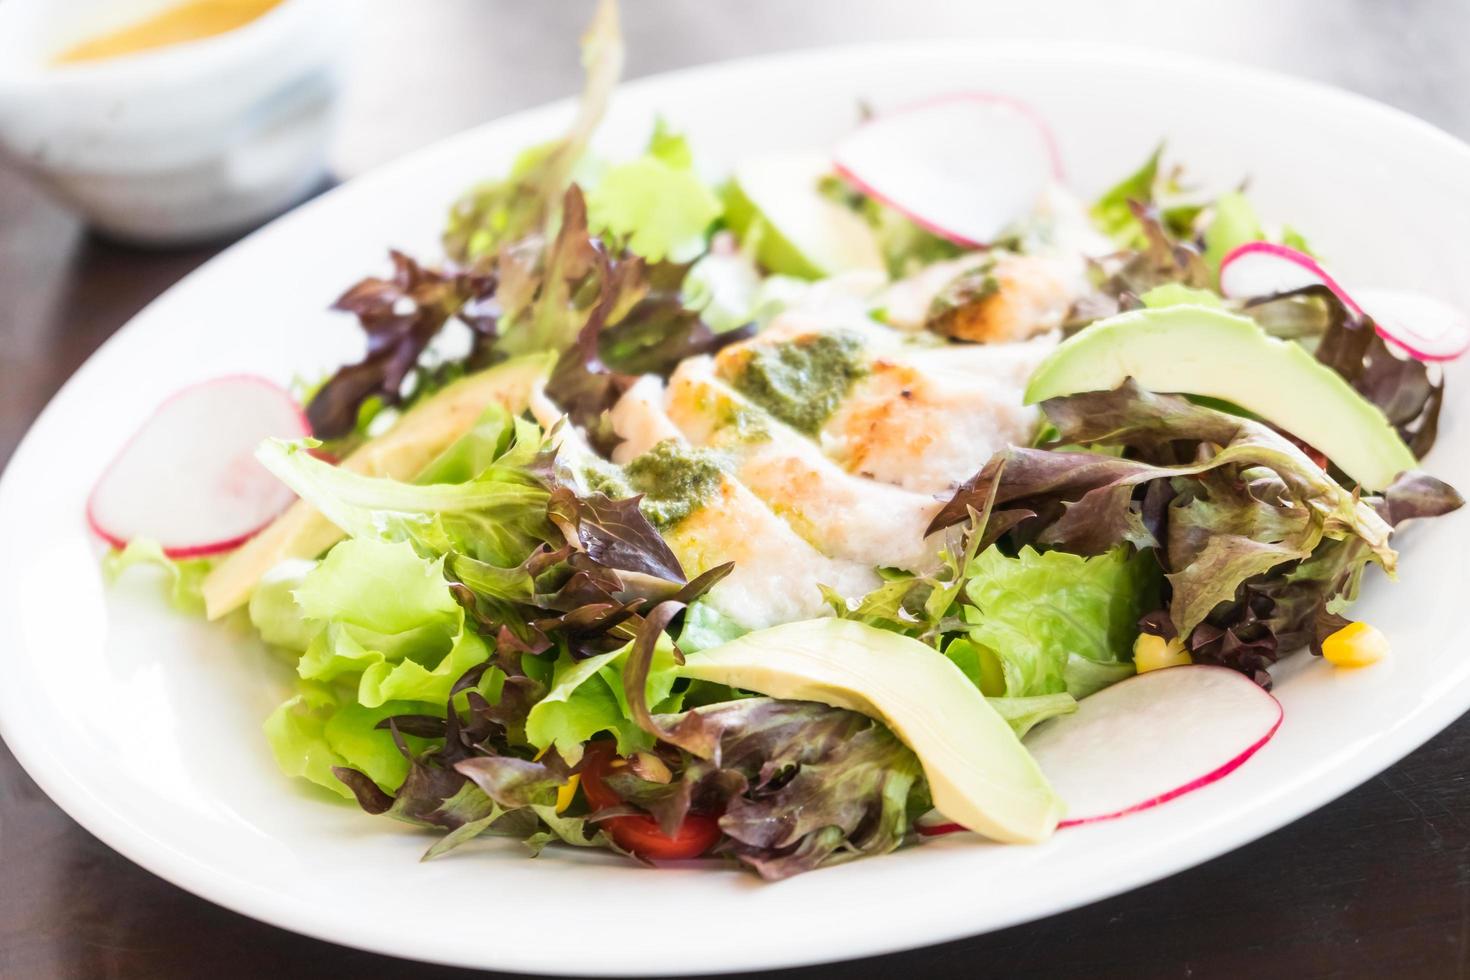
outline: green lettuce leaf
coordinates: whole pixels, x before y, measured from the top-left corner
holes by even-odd
[[[172,559],[167,556],[158,541],[140,537],[132,539],[124,549],[109,551],[102,559],[103,574],[112,581],[130,569],[152,566],[162,570],[167,580],[169,601],[172,606],[182,612],[198,615],[204,614],[204,603],[201,589],[203,580],[214,563],[212,558]]]
[[[294,591],[294,597],[305,618],[354,627],[362,635],[408,638],[428,632],[445,633],[452,631],[462,610],[447,590],[441,558],[431,560],[421,557],[405,542],[381,541],[370,537],[345,539],[332,549],[322,561],[308,572]]]
[[[685,654],[689,654],[712,648],[739,637],[749,630],[719,612],[709,602],[697,601],[690,604],[686,612],[677,643],[679,649]]]
[[[558,210],[574,170],[584,154],[622,72],[624,49],[615,0],[601,0],[593,20],[580,40],[586,83],[574,122],[564,137],[523,152],[506,178],[477,186],[453,205],[444,237],[445,252],[457,262],[465,263],[494,254],[503,245],[519,241],[531,233],[550,230],[560,218]]]
[[[465,610],[451,596],[444,574],[444,558],[422,559],[406,542],[388,542],[367,538],[351,538],[337,544],[322,561],[304,575],[292,594],[306,633],[315,628],[297,666],[301,678],[321,682],[356,679],[358,702],[373,709],[392,701],[417,701],[444,705],[455,682],[471,668],[489,659],[489,647],[472,629],[467,629]],[[259,610],[270,617],[256,622],[264,630],[278,631],[285,616],[276,602]]]
[[[1217,274],[1222,260],[1231,250],[1250,241],[1263,240],[1266,236],[1259,219],[1249,201],[1242,192],[1232,191],[1218,197],[1213,206],[1214,216],[1204,233],[1206,247],[1204,257],[1210,268]]]
[[[709,227],[724,211],[719,197],[703,183],[693,168],[691,154],[683,138],[668,131],[660,119],[647,152],[642,158],[608,167],[586,194],[589,228],[624,244],[634,253],[651,262],[689,262],[705,251]]]
[[[266,572],[252,593],[248,605],[248,613],[252,624],[266,643],[299,654],[306,649],[322,628],[323,623],[306,617],[294,594],[308,575],[319,564],[314,560],[293,560],[283,562]]]
[[[257,451],[257,458],[292,489],[350,535],[411,543],[419,553],[428,556],[457,552],[503,567],[516,566],[553,533],[545,517],[548,491],[528,470],[542,448],[541,432],[535,424],[518,419],[512,423],[516,435],[502,454],[473,479],[462,483],[415,484],[353,473],[313,457],[308,451],[311,442],[268,441]],[[464,465],[462,461],[444,463],[446,469]],[[506,412],[497,406],[487,411],[492,415]]]
[[[337,708],[337,700],[326,685],[302,684],[299,693],[281,704],[264,722],[263,729],[268,744],[281,771],[289,776],[304,778],[346,799],[353,799],[353,793],[333,774],[333,768],[344,765],[346,761],[332,749],[325,739],[325,724]]]
[[[619,649],[577,662],[564,653],[556,662],[550,691],[530,710],[525,727],[527,740],[538,749],[554,748],[571,765],[580,761],[585,743],[603,731],[615,736],[620,754],[651,748],[654,739],[633,720],[624,688],[623,671],[632,643]],[[681,698],[671,692],[677,675],[673,644],[663,637],[655,649],[647,686],[647,702],[660,712],[678,711]]]
[[[986,700],[1011,727],[1018,739],[1024,737],[1036,725],[1051,718],[1073,713],[1077,710],[1077,699],[1067,692],[1027,697],[991,697]]]
[[[1119,547],[1091,559],[1056,551],[1041,553],[1026,547],[1013,559],[992,547],[971,561],[965,592],[972,605],[963,608],[970,642],[994,651],[1000,662],[1007,696],[1018,697],[1067,693],[1078,699],[1133,673],[1130,654],[1139,616],[1156,605],[1160,571],[1151,555]]]
[[[1127,247],[1141,247],[1146,243],[1133,209],[1133,204],[1146,205],[1153,203],[1164,146],[1160,144],[1137,170],[1128,175],[1098,198],[1091,210],[1093,221],[1102,232]]]

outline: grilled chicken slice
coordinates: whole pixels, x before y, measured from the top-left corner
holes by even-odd
[[[1022,390],[1032,370],[1057,342],[1053,333],[1020,343],[976,345],[944,343],[928,332],[907,335],[870,320],[860,322],[844,316],[836,326],[825,326],[811,312],[780,316],[756,338],[724,349],[715,357],[715,372],[721,380],[790,420],[818,422],[811,428],[823,452],[850,473],[924,494],[943,494],[976,472],[995,451],[1029,440],[1038,419],[1037,409],[1022,405]],[[841,355],[851,363],[845,375],[828,368],[812,384],[809,394],[821,400],[815,407],[799,401],[788,411],[784,391],[803,380],[796,368],[785,384],[768,380],[780,367],[766,367],[753,384],[749,368],[779,362],[787,352],[793,365],[819,349],[827,359]],[[797,410],[811,410],[798,419]]]
[[[644,375],[628,389],[610,411],[610,421],[615,434],[622,440],[614,450],[612,456],[614,462],[624,464],[648,451],[663,440],[683,438],[680,430],[664,411],[665,390],[662,380],[654,375]]]
[[[820,440],[825,452],[850,472],[916,492],[942,494],[972,476],[996,451],[1029,441],[1040,417],[1037,408],[1022,405],[1024,386],[1033,369],[1056,344],[1053,334],[1024,343],[922,350],[874,358],[866,375],[858,379],[821,429]]]
[[[914,276],[894,284],[874,299],[875,307],[889,326],[908,331],[929,330],[957,340],[982,343],[1003,343],[1023,340],[1061,327],[1079,294],[1076,260],[1064,260],[1045,255],[1022,255],[999,250],[934,264]]]
[[[731,462],[733,475],[823,554],[872,566],[889,566],[922,572],[937,568],[939,544],[924,540],[924,530],[941,504],[933,495],[914,493],[848,473],[823,454],[818,444],[772,417],[715,376],[712,361],[707,356],[685,360],[669,381],[667,413],[693,444],[714,449]]]
[[[752,630],[829,613],[818,586],[824,584],[844,596],[859,596],[877,587],[880,581],[873,567],[823,556],[759,499],[733,478],[725,477],[715,495],[663,534],[690,577],[729,560],[736,563],[732,572],[709,592],[708,601],[720,612]]]
[[[728,560],[736,562],[733,572],[712,589],[707,599],[714,608],[747,628],[760,628],[828,612],[818,585],[825,585],[845,596],[861,595],[877,586],[879,580],[871,565],[831,558],[820,552],[731,474],[722,474],[716,490],[687,516],[663,530],[663,535],[691,578]],[[654,452],[665,442],[685,443],[679,429],[665,412],[662,382],[650,376],[635,383],[610,412],[614,431],[623,441],[613,453],[617,463],[631,463]]]

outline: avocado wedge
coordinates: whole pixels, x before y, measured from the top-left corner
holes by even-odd
[[[339,464],[353,472],[402,480],[413,478],[471,426],[490,403],[498,402],[514,412],[522,411],[549,374],[554,355],[538,354],[518,358],[458,380],[412,408],[387,432],[365,443]],[[245,604],[263,575],[285,559],[316,557],[337,542],[344,533],[310,505],[300,500],[210,571],[202,587],[208,618],[216,619]]]
[[[997,841],[1031,843],[1048,838],[1062,815],[1063,805],[1010,727],[956,665],[925,643],[853,621],[826,618],[800,621],[753,632],[718,647],[688,656],[680,674],[781,698],[815,701],[860,712],[883,722],[916,754],[925,772],[936,808],[951,820]]]
[[[1383,491],[1400,472],[1414,468],[1418,462],[1380,410],[1298,344],[1271,337],[1252,320],[1202,305],[1178,305],[1129,311],[1091,325],[1056,348],[1033,372],[1024,396],[1027,404],[1086,391],[1111,390],[1128,378],[1153,391],[1186,394],[1224,400],[1270,422],[1325,454],[1350,478],[1368,491]]]

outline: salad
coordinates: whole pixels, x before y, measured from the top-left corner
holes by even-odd
[[[754,154],[712,180],[688,140],[660,121],[637,158],[604,160],[589,144],[622,68],[616,6],[605,1],[582,42],[587,86],[570,131],[521,154],[508,174],[468,190],[450,209],[439,257],[391,253],[391,271],[351,285],[335,305],[361,325],[366,353],[301,391],[238,375],[188,388],[163,405],[105,472],[88,505],[91,524],[114,548],[107,565],[162,564],[180,606],[242,621],[295,669],[294,689],[263,725],[280,769],[364,809],[437,832],[427,858],[483,837],[610,850],[647,863],[716,856],[773,880],[960,830],[1011,843],[1039,842],[1069,824],[1122,817],[1222,778],[1268,741],[1283,719],[1270,690],[1272,664],[1304,646],[1329,669],[1367,666],[1389,654],[1384,635],[1347,615],[1372,565],[1393,576],[1398,526],[1458,509],[1460,495],[1419,467],[1436,440],[1445,362],[1470,348],[1466,318],[1429,296],[1339,282],[1295,229],[1264,224],[1240,189],[1207,194],[1158,151],[1091,204],[1069,192],[1056,143],[1038,112],[998,94],[961,93],[865,118],[838,145],[803,154]],[[184,452],[196,464],[161,489],[155,475]]]

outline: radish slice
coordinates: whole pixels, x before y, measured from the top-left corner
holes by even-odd
[[[979,93],[965,93],[941,97],[876,117],[858,128],[838,145],[834,155],[837,172],[869,195],[893,207],[930,232],[967,247],[984,247],[1008,227],[1033,211],[1049,182],[1062,176],[1059,154],[1050,130],[1029,106],[1004,96]]]
[[[1380,334],[1416,359],[1423,361],[1446,361],[1459,357],[1470,349],[1470,321],[1461,310],[1425,294],[1405,291],[1378,289],[1359,289],[1356,294],[1358,301],[1370,314]]]
[[[1453,360],[1470,349],[1470,320],[1460,311],[1440,301],[1421,294],[1400,291],[1359,289],[1352,293],[1312,257],[1289,247],[1267,242],[1249,242],[1229,252],[1221,262],[1220,285],[1222,293],[1231,299],[1267,296],[1316,285],[1324,285],[1354,313],[1372,319],[1379,334],[1419,361]]]
[[[254,459],[255,448],[267,437],[300,438],[311,434],[307,419],[290,395],[276,384],[260,377],[239,375],[210,380],[179,391],[161,405],[107,467],[88,500],[87,520],[95,532],[117,548],[137,537],[153,538],[173,558],[196,557],[233,549],[271,521],[293,501],[295,495]]]
[[[1249,298],[1273,295],[1317,285],[1324,285],[1354,312],[1363,315],[1363,311],[1349,293],[1312,256],[1287,246],[1257,240],[1240,245],[1225,255],[1221,262],[1219,277],[1221,292],[1228,298]]]
[[[1242,673],[1215,666],[1193,665],[1152,671],[1132,677],[1083,700],[1075,713],[1048,721],[1030,733],[1024,743],[1069,810],[1060,827],[1109,820],[1158,805],[1219,780],[1243,764],[1275,734],[1283,718],[1280,703]],[[918,831],[928,837],[963,829],[933,812],[918,820]]]

